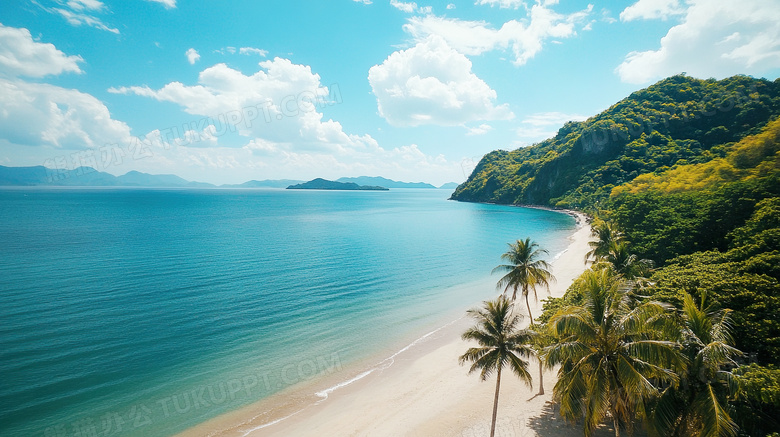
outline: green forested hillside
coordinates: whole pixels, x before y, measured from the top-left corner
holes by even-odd
[[[699,251],[713,250],[726,251],[734,244],[732,233],[749,219],[764,199],[780,197],[780,117],[767,124],[759,134],[748,136],[728,147],[725,157],[712,159],[708,163],[681,165],[669,170],[641,176],[630,182],[614,188],[608,201],[603,203],[599,215],[607,217],[619,224],[631,241],[635,250],[640,256],[651,259],[662,265],[669,259]]]
[[[499,150],[485,156],[469,178],[452,196],[457,200],[573,207],[592,213],[595,231],[606,229],[620,238],[605,246],[615,257],[605,257],[592,268],[603,270],[608,263],[616,273],[623,265],[614,260],[643,260],[656,266],[645,279],[631,285],[637,303],[658,300],[673,304],[674,317],[682,317],[685,299],[716,302],[711,308],[729,309],[728,339],[741,353],[727,365],[712,367],[721,376],[733,368],[735,386],[712,377],[707,390],[712,399],[718,398],[739,429],[738,436],[777,436],[780,431],[780,318],[776,315],[780,304],[780,79],[773,82],[738,76],[720,81],[675,76],[635,93],[604,112],[584,122],[566,124],[555,137],[534,146],[509,152]],[[707,379],[701,376],[673,390],[665,386],[647,405],[656,419],[672,411],[687,411],[703,402],[693,395]],[[566,309],[583,303],[577,281],[561,299],[549,299],[539,320],[544,324]],[[702,435],[683,416],[671,414],[658,422],[648,421],[652,435],[669,435],[652,428],[662,422],[679,430],[675,435]],[[708,435],[738,435],[733,429]],[[662,409],[667,401],[676,408]]]
[[[748,135],[757,133],[772,119],[780,115],[780,80],[770,81],[741,76],[720,80],[701,80],[680,75],[671,77],[630,95],[607,110],[583,122],[569,122],[560,129],[556,136],[533,146],[512,151],[494,151],[484,156],[467,181],[460,186],[452,196],[453,200],[521,204],[534,204],[585,209],[597,208],[610,194],[613,188],[648,173],[661,173],[675,166],[705,163],[725,156],[732,144]]]

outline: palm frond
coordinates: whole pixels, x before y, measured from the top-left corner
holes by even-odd
[[[467,314],[475,319],[476,324],[464,332],[461,336],[464,340],[476,342],[481,347],[472,347],[459,357],[459,364],[471,363],[469,374],[480,370],[480,376],[482,380],[486,379],[494,372],[505,365],[510,365],[519,376],[524,377],[523,370],[527,375],[527,370],[521,365],[522,357],[528,357],[532,355],[533,351],[530,345],[537,334],[533,331],[516,329],[521,319],[521,315],[511,314],[511,303],[503,295],[495,300],[483,302],[483,307],[469,310]]]
[[[585,436],[591,436],[606,415],[609,410],[610,402],[610,395],[612,388],[608,376],[605,372],[595,371],[586,377],[588,397],[586,401],[586,409],[584,417],[585,431]],[[602,360],[597,367],[602,367],[606,365]]]
[[[630,360],[623,356],[618,356],[616,366],[617,374],[623,388],[642,397],[649,397],[657,393],[656,388],[645,375],[648,375],[647,371],[650,366],[647,366],[646,363],[639,360]],[[645,370],[644,374],[639,370]]]
[[[507,362],[510,368],[514,374],[530,388],[532,388],[532,378],[528,370],[528,362],[523,360],[518,356],[513,353],[507,354]]]
[[[538,300],[537,287],[541,286],[549,289],[549,284],[555,280],[550,271],[550,265],[540,257],[549,254],[546,250],[539,248],[538,244],[527,238],[508,244],[509,250],[500,256],[505,263],[494,268],[491,273],[505,273],[497,283],[496,287],[504,293],[513,292],[513,300],[518,290],[522,290],[522,296],[527,300],[530,291],[534,298]]]
[[[738,428],[718,399],[712,387],[709,386],[697,396],[693,403],[694,410],[698,412],[698,416],[701,422],[701,430],[698,436],[705,437],[719,437],[736,436]]]

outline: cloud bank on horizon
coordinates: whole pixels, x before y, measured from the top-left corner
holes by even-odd
[[[138,0],[122,2],[91,0],[20,0],[2,6],[0,29],[0,165],[92,166],[116,175],[134,169],[151,173],[172,173],[190,179],[216,183],[238,183],[246,180],[380,175],[398,180],[422,180],[438,184],[466,179],[465,164],[493,149],[525,146],[549,137],[568,120],[583,120],[637,89],[670,75],[683,73],[702,78],[747,74],[775,79],[780,71],[780,4],[775,0],[746,0],[738,3],[713,0],[639,0],[628,5],[618,2],[480,0],[461,3],[346,0],[324,4],[292,1],[274,5],[245,1],[226,8],[199,1],[182,4],[172,0]]]

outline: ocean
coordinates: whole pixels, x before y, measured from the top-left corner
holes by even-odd
[[[495,295],[493,269],[510,241],[530,237],[550,252],[549,260],[565,249],[576,225],[572,217],[551,211],[448,201],[450,190],[397,189],[386,192],[235,189],[0,188],[0,435],[58,437],[169,436],[217,416],[327,375],[338,383],[318,394],[322,397],[354,377],[350,365],[392,355],[463,310]]]

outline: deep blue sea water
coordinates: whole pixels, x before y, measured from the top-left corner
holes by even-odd
[[[355,192],[291,190],[205,190],[0,188],[0,435],[62,437],[167,436],[301,382],[326,374],[333,375],[353,362],[395,348],[401,339],[430,328],[446,313],[473,304],[494,293],[491,289],[473,291],[463,285],[486,280],[510,241],[530,236],[553,255],[564,250],[575,225],[572,217],[548,211],[447,201],[449,190],[397,190],[386,192]]]

